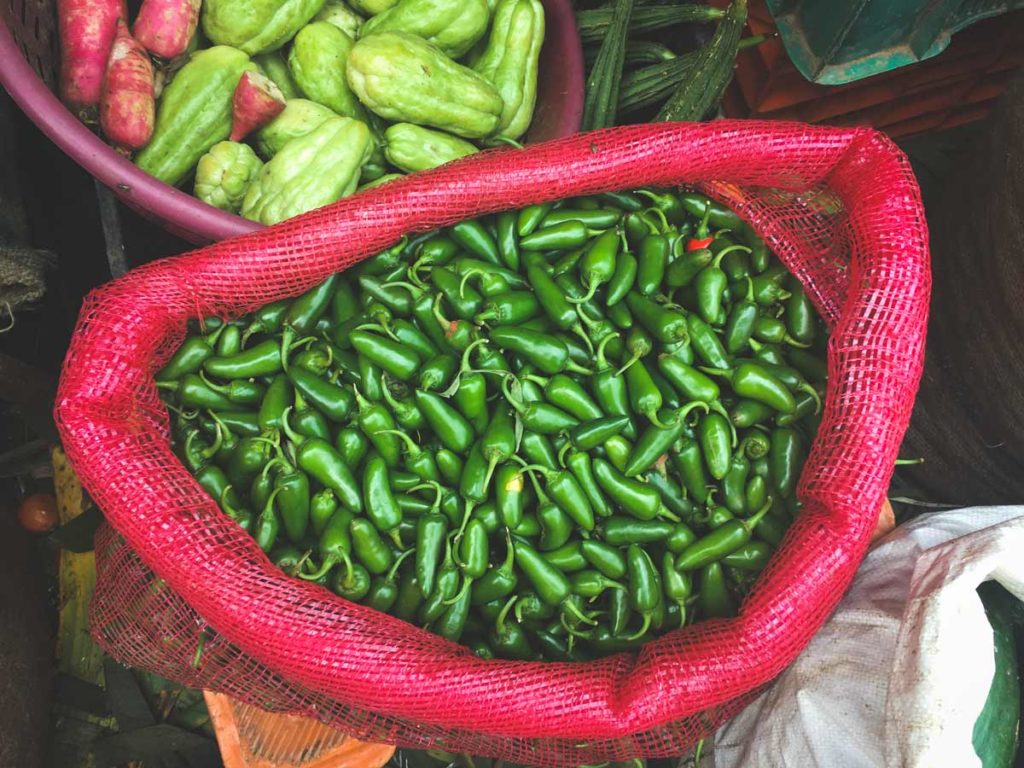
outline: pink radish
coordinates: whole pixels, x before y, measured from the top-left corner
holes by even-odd
[[[65,103],[82,114],[88,113],[99,104],[104,76],[115,34],[118,19],[128,17],[124,0],[57,0],[58,28],[62,57],[60,79],[60,93]]]
[[[166,59],[173,59],[185,53],[197,26],[199,15],[201,0],[143,0],[133,30],[136,40],[155,56]]]
[[[155,106],[153,66],[147,52],[131,35],[125,21],[118,19],[117,32],[111,51],[104,81],[100,106],[100,123],[104,134],[117,147],[127,150],[139,149],[147,144],[153,134]]]
[[[244,72],[233,95],[233,120],[230,141],[239,141],[253,131],[262,127],[283,111],[285,104],[285,99],[281,91],[275,83],[263,74],[256,72]]]

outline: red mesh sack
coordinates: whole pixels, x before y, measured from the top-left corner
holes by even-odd
[[[496,150],[388,184],[260,232],[145,266],[94,292],[85,303],[65,364],[56,413],[67,454],[110,523],[97,537],[98,585],[92,613],[94,636],[114,657],[189,685],[214,688],[264,708],[308,714],[367,739],[464,751],[539,766],[590,764],[629,757],[677,755],[742,706],[795,657],[840,599],[866,549],[908,419],[921,371],[930,281],[926,227],[916,185],[905,157],[879,133],[778,123],[720,121],[708,124],[659,124],[611,129],[520,149]],[[289,297],[397,241],[399,236],[526,204],[638,186],[694,186],[732,207],[749,222],[804,284],[831,329],[828,388],[823,421],[798,486],[805,509],[737,617],[682,628],[647,644],[639,655],[620,654],[589,663],[532,663],[480,660],[462,646],[282,574],[203,491],[170,450],[168,417],[152,377],[182,340],[189,317],[238,316],[273,300]]]

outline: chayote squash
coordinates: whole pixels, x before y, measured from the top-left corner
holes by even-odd
[[[264,164],[249,145],[243,143],[224,141],[216,144],[200,159],[197,166],[194,189],[196,197],[217,208],[235,213],[239,211],[247,190]]]
[[[332,117],[311,132],[288,142],[263,168],[245,196],[241,210],[243,217],[269,225],[326,205],[352,193],[358,184],[361,168],[371,155],[374,145],[370,131],[365,123],[348,117]]]
[[[543,6],[539,0],[499,0],[487,46],[471,67],[495,87],[503,101],[503,108],[495,134],[514,139],[519,137],[528,129],[535,108],[539,57],[545,34],[545,20]]]
[[[253,59],[265,75],[273,81],[281,91],[287,101],[301,96],[299,90],[291,75],[286,62],[280,51],[274,51],[254,56]]]
[[[365,16],[374,16],[387,10],[397,4],[398,0],[348,0],[355,10]]]
[[[346,61],[355,41],[328,21],[312,22],[301,29],[294,39],[288,57],[288,65],[292,75],[301,92],[309,99],[329,108],[338,115],[352,117],[367,122],[365,110],[351,90],[345,77]]]
[[[362,184],[357,188],[357,192],[362,191],[376,187],[396,179],[404,177],[404,174],[398,173],[389,173],[378,177],[375,179]]]
[[[309,100],[298,98],[288,100],[284,110],[269,123],[257,132],[255,138],[256,149],[263,158],[268,160],[272,158],[291,140],[306,135],[331,118],[338,116],[328,108]]]
[[[431,126],[463,137],[478,138],[492,134],[497,127],[503,104],[495,88],[473,71],[453,61],[437,48],[411,33],[385,32],[362,37],[349,53],[346,73],[349,84],[362,103],[378,115],[394,122],[407,122]]]
[[[354,40],[358,37],[361,28],[365,20],[348,6],[343,0],[329,0],[313,20],[315,21],[324,21],[332,24]]]
[[[138,167],[168,184],[177,185],[188,176],[200,158],[215,144],[229,138],[232,122],[232,96],[244,71],[255,71],[257,67],[242,50],[226,46],[216,46],[194,53],[163,91],[158,106],[153,137],[134,159]]]
[[[430,169],[478,151],[477,147],[467,141],[444,133],[408,123],[397,123],[388,127],[384,134],[385,146],[384,152],[389,162],[396,167],[408,173]]]
[[[461,57],[483,36],[487,28],[490,14],[486,0],[399,0],[397,5],[371,18],[364,24],[361,36],[384,32],[404,32],[416,35],[436,46],[453,59]]]
[[[204,0],[201,19],[204,33],[214,43],[231,45],[251,54],[279,49],[320,11],[326,0]]]

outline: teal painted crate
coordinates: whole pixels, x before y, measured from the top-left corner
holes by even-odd
[[[799,72],[810,81],[827,85],[848,83],[931,58],[944,50],[955,32],[978,21],[1024,7],[1024,0],[766,0],[787,52]]]

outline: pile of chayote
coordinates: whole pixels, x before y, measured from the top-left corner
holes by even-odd
[[[538,61],[544,34],[544,15],[540,0],[316,0],[205,0],[200,17],[202,36],[214,45],[195,51],[171,77],[159,101],[154,137],[135,159],[140,168],[175,186],[194,178],[195,195],[208,203],[267,225],[346,197],[362,185],[378,184],[402,174],[428,169],[475,152],[490,141],[521,138],[530,124],[535,105]],[[243,141],[229,141],[236,87],[245,72],[261,72],[278,87],[286,102],[283,111]]]

